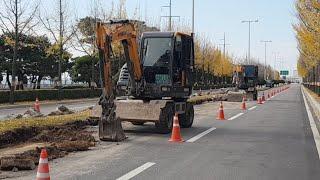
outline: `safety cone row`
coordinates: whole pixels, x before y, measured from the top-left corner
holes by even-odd
[[[247,108],[246,107],[245,98],[244,96],[241,104],[241,108],[242,110],[246,110]]]
[[[179,123],[178,114],[176,113],[173,120],[173,125],[171,137],[169,140],[171,142],[183,142],[183,140],[181,136],[180,127]]]
[[[217,116],[217,120],[225,120],[224,112],[223,107],[222,101],[221,100],[220,105]]]
[[[41,152],[39,162],[36,178],[36,180],[50,180],[49,168],[48,161],[48,157],[46,149],[42,149]]]
[[[37,97],[36,100],[34,104],[34,110],[38,112],[40,112],[40,105],[39,100]]]

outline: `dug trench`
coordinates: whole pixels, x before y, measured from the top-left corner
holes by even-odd
[[[10,131],[1,134],[0,139],[0,170],[5,171],[32,170],[38,163],[40,151],[44,146],[48,152],[48,159],[50,160],[63,157],[71,152],[82,151],[86,151],[91,147],[95,146],[96,141],[92,134],[94,133],[87,128],[90,126],[97,126],[98,122],[97,120],[92,120],[88,119],[84,121],[76,121],[62,125],[56,126],[34,127],[23,127]],[[3,150],[7,150],[14,152],[13,147],[19,147],[20,144],[24,146],[34,144],[40,145],[27,150],[14,153],[5,154]]]

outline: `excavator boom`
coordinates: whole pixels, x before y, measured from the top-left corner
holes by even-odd
[[[127,61],[128,67],[130,70],[132,79],[137,83],[133,84],[140,84],[142,77],[142,70],[141,63],[138,52],[138,46],[136,38],[136,32],[133,24],[126,20],[120,21],[112,21],[109,23],[104,23],[98,22],[96,27],[96,31],[97,45],[99,51],[100,65],[102,73],[101,74],[103,81],[103,93],[100,99],[99,103],[102,107],[102,113],[101,118],[99,122],[99,136],[101,140],[116,141],[122,141],[125,137],[121,124],[121,120],[117,117],[116,112],[116,105],[114,101],[115,97],[114,92],[114,86],[112,80],[112,72],[111,59],[112,51],[111,44],[117,42],[121,42],[123,46]]]

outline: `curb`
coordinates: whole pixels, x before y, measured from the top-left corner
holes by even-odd
[[[303,91],[306,96],[306,98],[310,104],[312,109],[314,112],[316,116],[316,118],[314,119],[318,120],[319,123],[320,111],[320,103],[315,100],[309,93],[303,85],[302,87]]]
[[[74,103],[78,103],[88,101],[98,101],[99,98],[91,98],[89,99],[83,99],[71,100],[55,101],[41,102],[41,105],[46,105],[59,104]],[[25,108],[33,106],[33,102],[29,102],[29,103],[13,105],[0,105],[0,110],[5,109],[23,108]]]

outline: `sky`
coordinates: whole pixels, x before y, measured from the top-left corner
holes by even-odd
[[[217,46],[223,43],[222,39],[224,33],[226,34],[227,52],[236,57],[245,57],[248,51],[248,23],[241,23],[242,20],[259,20],[259,22],[252,24],[251,32],[251,56],[259,59],[260,62],[264,62],[264,45],[260,40],[271,40],[267,47],[267,64],[274,67],[275,63],[275,54],[277,57],[276,69],[296,70],[296,63],[298,56],[297,45],[294,32],[292,26],[296,21],[294,5],[294,0],[195,0],[195,33],[203,35]],[[129,18],[140,16],[138,17],[150,24],[168,21],[164,18],[159,18],[168,14],[168,8],[160,8],[169,4],[169,0],[126,0],[126,7]],[[180,20],[174,17],[174,23],[191,24],[192,16],[192,0],[172,0],[172,15],[180,16]],[[72,10],[72,17],[84,17],[90,14],[93,0],[67,0],[69,9]],[[48,12],[55,10],[57,6],[57,0],[41,0],[41,7]],[[107,10],[112,8],[112,1],[116,4],[121,0],[96,0]],[[134,15],[138,8],[139,12],[138,15]]]

